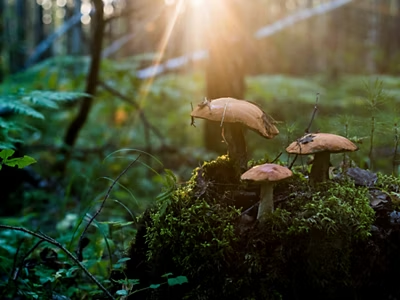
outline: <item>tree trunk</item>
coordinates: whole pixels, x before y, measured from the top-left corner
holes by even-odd
[[[35,7],[35,15],[36,13],[34,27],[35,27],[34,34],[34,42],[35,46],[39,45],[39,43],[40,43],[46,39],[45,25],[42,20],[43,16],[43,8],[42,6],[37,4]],[[39,56],[35,62],[38,62],[50,57],[51,57],[51,47],[48,47],[46,51]]]
[[[371,16],[369,20],[368,19],[369,25],[367,42],[368,50],[367,48],[366,64],[367,70],[371,75],[377,72],[375,56],[376,56],[377,45],[379,37],[378,27],[379,25],[379,15],[376,11],[379,4],[379,0],[372,0],[370,6]]]
[[[105,22],[104,23],[103,0],[93,0],[95,8],[94,16],[92,20],[94,28],[91,44],[91,62],[87,79],[85,93],[94,96],[96,92],[96,88],[98,83],[99,72],[101,59],[101,53]],[[64,141],[66,148],[62,153],[66,156],[62,163],[58,166],[60,171],[63,172],[69,159],[69,154],[75,144],[77,138],[88,117],[93,101],[93,97],[84,97],[81,101],[80,109],[77,115],[68,128]]]
[[[5,15],[4,11],[5,7],[4,0],[0,0],[0,56],[2,56],[4,50],[3,48],[5,36],[4,31],[4,23]],[[0,64],[0,83],[2,82],[4,77],[4,73],[3,64]]]
[[[82,54],[82,25],[83,24],[79,23],[75,26],[74,26],[71,32],[70,47],[70,53],[74,55],[77,55]],[[74,0],[73,15],[80,13],[80,9],[82,4],[82,0]]]
[[[244,47],[243,43],[244,31],[244,27],[241,21],[239,1],[233,1],[221,0],[213,2],[213,9],[210,14],[211,21],[209,23],[207,39],[209,54],[208,62],[206,68],[206,82],[207,88],[206,95],[209,100],[222,97],[231,97],[240,99],[244,98],[245,87],[244,74],[244,60],[243,53]],[[205,130],[204,141],[206,149],[220,153],[226,152],[226,146],[222,142],[220,124],[214,124],[210,122],[205,122]]]
[[[27,45],[26,44],[26,37],[27,25],[25,21],[27,16],[26,11],[26,0],[16,0],[14,4],[15,6],[15,19],[13,23],[16,28],[16,35],[12,42],[12,46],[10,49],[10,72],[15,73],[22,70],[24,67],[26,56],[25,50]]]

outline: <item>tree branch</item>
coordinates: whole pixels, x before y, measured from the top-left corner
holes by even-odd
[[[165,139],[161,132],[153,125],[150,123],[140,105],[127,96],[122,94],[120,92],[104,82],[100,81],[99,84],[100,86],[110,93],[119,98],[123,101],[130,104],[131,105],[139,111],[139,116],[141,119],[145,127],[149,129],[161,140],[163,144],[165,143]]]
[[[0,224],[0,229],[5,229],[24,232],[40,239],[59,248],[60,249],[77,264],[92,281],[111,299],[115,299],[109,291],[97,280],[79,260],[69,251],[61,244],[56,240],[42,233],[37,233],[21,227],[17,227],[5,225]]]
[[[91,224],[94,220],[100,213],[104,206],[107,199],[108,199],[112,189],[118,181],[127,171],[140,157],[140,153],[137,158],[128,165],[117,177],[113,182],[109,188],[99,208],[96,212],[90,219],[86,225],[81,235],[79,240],[77,253],[79,258],[77,259],[82,260],[83,257],[82,253],[82,249],[84,248],[82,243],[84,236],[88,229]]]

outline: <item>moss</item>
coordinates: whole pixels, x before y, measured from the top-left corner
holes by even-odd
[[[232,166],[225,156],[216,161],[204,164],[201,168],[197,168],[188,184],[174,191],[170,196],[157,203],[156,208],[151,211],[146,234],[147,258],[149,262],[159,264],[163,260],[181,274],[188,276],[192,282],[198,282],[203,289],[201,294],[207,294],[207,285],[215,284],[215,278],[209,276],[217,270],[225,270],[236,255],[234,246],[238,239],[235,225],[241,211],[232,205],[228,191],[232,189],[232,181],[239,182],[233,177]]]
[[[350,180],[331,181],[310,187],[303,175],[295,172],[292,178],[276,186],[274,196],[277,208],[262,225],[249,216],[245,217],[240,213],[250,208],[254,201],[248,201],[246,205],[238,205],[237,194],[248,195],[252,198],[257,197],[257,193],[250,193],[239,180],[234,168],[226,157],[220,157],[216,161],[208,162],[195,170],[188,184],[175,189],[168,197],[162,197],[155,207],[148,211],[145,223],[144,244],[140,254],[145,248],[147,268],[158,271],[158,276],[167,272],[188,276],[189,282],[184,293],[166,296],[176,299],[301,299],[337,299],[349,295],[367,295],[375,277],[370,273],[365,273],[365,266],[369,265],[372,271],[386,264],[386,259],[381,261],[379,249],[392,249],[395,242],[385,243],[381,241],[383,234],[372,234],[371,228],[375,220],[375,213],[370,204],[370,192],[368,188],[357,186]],[[380,188],[390,188],[393,192],[398,188],[397,179],[381,177],[378,181]],[[387,267],[380,273],[389,278]],[[391,239],[397,242],[397,235],[391,234]],[[365,254],[360,248],[370,251]],[[161,295],[155,299],[164,299]]]
[[[400,211],[400,178],[398,177],[386,175],[381,173],[377,173],[377,181],[375,186],[385,192],[390,198],[393,210]]]

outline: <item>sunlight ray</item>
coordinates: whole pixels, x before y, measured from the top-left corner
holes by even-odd
[[[144,82],[140,89],[139,97],[138,102],[142,108],[145,105],[147,97],[155,77],[157,74],[158,66],[161,66],[161,61],[163,57],[171,35],[181,10],[183,10],[184,0],[179,0],[176,6],[172,17],[167,26],[163,35],[155,58],[152,65],[153,66],[153,70],[150,77]]]

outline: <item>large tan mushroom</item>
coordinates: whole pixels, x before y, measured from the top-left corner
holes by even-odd
[[[191,117],[205,119],[211,121],[218,122],[222,128],[222,135],[224,140],[228,146],[228,153],[231,159],[237,161],[242,169],[246,169],[247,163],[247,152],[243,130],[243,126],[248,128],[256,132],[265,138],[271,139],[279,133],[278,129],[274,126],[274,120],[263,111],[260,107],[255,104],[245,100],[240,100],[232,98],[219,98],[210,101],[206,99],[191,112]]]
[[[286,149],[287,152],[291,154],[305,155],[314,154],[314,159],[310,174],[310,183],[314,185],[319,182],[323,182],[329,179],[330,153],[336,153],[351,152],[359,149],[356,145],[346,138],[338,135],[326,133],[310,133],[290,144]]]
[[[266,164],[258,165],[253,167],[241,175],[241,179],[255,182],[261,185],[260,196],[260,204],[258,210],[257,219],[262,220],[268,212],[272,212],[274,210],[273,195],[273,189],[274,183],[292,176],[292,172],[288,168],[275,164]]]

